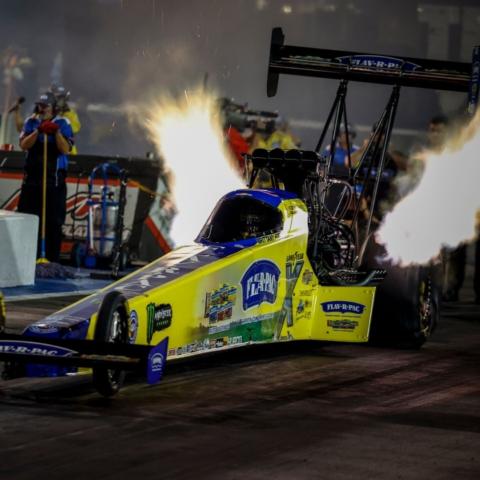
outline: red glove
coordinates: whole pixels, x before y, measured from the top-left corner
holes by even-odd
[[[59,129],[59,125],[54,122],[46,120],[42,122],[38,128],[38,131],[41,133],[47,134],[47,135],[51,134],[55,134]]]

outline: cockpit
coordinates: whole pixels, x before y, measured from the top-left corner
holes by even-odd
[[[221,200],[212,213],[196,241],[206,241],[216,243],[226,243],[256,238],[280,232],[283,226],[283,217],[281,212],[273,206],[263,201],[248,194],[242,194],[231,197],[227,197]]]

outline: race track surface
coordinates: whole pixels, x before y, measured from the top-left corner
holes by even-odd
[[[112,400],[104,400],[92,389],[89,377],[49,379],[20,379],[0,383],[0,479],[116,479],[120,478],[245,479],[476,479],[480,478],[480,308],[468,301],[444,306],[442,320],[434,337],[419,352],[358,345],[322,344],[288,345],[246,349],[201,360],[194,360],[168,368],[163,383],[153,387],[144,385],[139,379],[129,378],[123,391]],[[55,299],[51,301],[8,303],[9,326],[16,330],[66,303],[71,299]]]

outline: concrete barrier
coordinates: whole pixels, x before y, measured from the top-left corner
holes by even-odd
[[[32,215],[4,210],[0,210],[0,288],[34,284],[36,259],[37,241],[37,236],[39,221],[39,217]]]

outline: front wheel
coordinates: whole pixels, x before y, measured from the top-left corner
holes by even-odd
[[[128,317],[126,305],[126,299],[119,291],[111,291],[104,298],[99,311],[95,331],[94,339],[99,342],[120,343],[128,343]],[[115,395],[120,389],[123,384],[125,376],[125,371],[118,369],[111,369],[103,367],[93,367],[93,383],[98,392],[104,396],[109,397]]]

